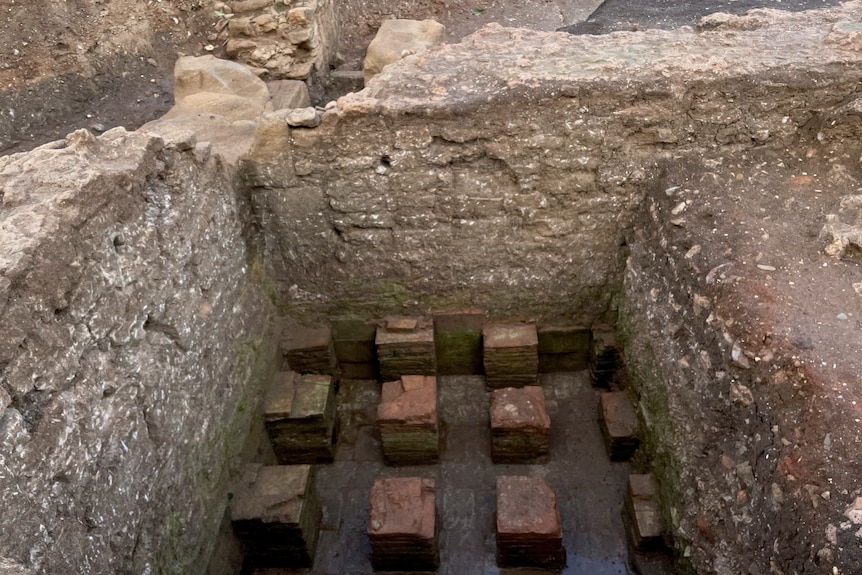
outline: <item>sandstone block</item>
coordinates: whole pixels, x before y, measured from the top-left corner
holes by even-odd
[[[381,397],[377,415],[384,456],[387,462],[392,465],[423,464],[436,462],[439,455],[439,441],[437,407],[437,385],[435,376],[403,376],[399,381],[383,382]]]
[[[437,373],[441,375],[467,375],[483,373],[482,356],[482,329],[484,321],[484,313],[478,309],[466,309],[461,310],[437,312],[433,314],[435,349],[436,355]]]
[[[371,561],[375,570],[436,570],[439,563],[435,498],[435,488],[433,480],[410,477],[377,479],[372,486],[370,497],[370,510],[367,532],[372,548]]]
[[[377,329],[375,341],[381,377],[385,380],[393,380],[405,375],[434,375],[436,371],[436,358],[432,323],[426,318],[404,318],[392,317],[386,319]]]
[[[610,326],[601,324],[593,326],[591,337],[589,363],[589,369],[594,385],[601,386],[608,386],[614,374],[621,366],[621,357],[614,329]]]
[[[605,442],[606,449],[610,459],[616,461],[628,460],[639,446],[639,440],[636,435],[638,422],[634,408],[624,392],[609,392],[601,394],[599,404],[599,422]]]
[[[231,512],[231,521],[235,533],[245,546],[248,557],[255,566],[290,567],[301,567],[310,566],[314,556],[322,514],[320,504],[315,491],[311,465],[269,466],[252,465],[247,469],[237,489]]]
[[[196,57],[182,57],[177,60],[174,71],[174,99],[179,105],[190,95],[202,93],[213,93],[237,96],[248,100],[248,105],[260,108],[261,112],[265,110],[270,101],[270,95],[266,84],[244,65],[236,62],[218,59],[210,55]]]
[[[651,474],[633,474],[629,476],[624,509],[624,517],[627,527],[627,533],[633,546],[640,551],[656,550],[663,545],[660,514],[657,496],[657,487]]]
[[[300,80],[280,80],[267,82],[267,86],[271,95],[273,110],[286,109],[305,108],[311,106],[307,83]]]
[[[565,551],[563,546],[560,518],[556,495],[542,478],[525,476],[502,476],[497,478],[496,491],[496,503],[497,507],[496,522],[497,564],[501,567],[534,567],[552,569],[562,569],[565,565]]]
[[[306,327],[294,324],[288,326],[282,335],[282,351],[289,368],[293,371],[300,373],[333,374],[335,366],[335,356],[329,326]]]
[[[490,405],[490,414],[492,445],[492,458],[494,463],[530,463],[544,460],[549,452],[550,419],[547,413],[543,389],[538,386],[528,386],[521,388],[506,388],[494,390],[491,394]]]
[[[489,388],[515,387],[536,384],[538,371],[538,341],[535,323],[498,323],[486,325],[483,331],[483,360],[486,377],[486,383]]]
[[[575,371],[587,369],[590,345],[590,329],[583,327],[577,327],[539,326],[538,335],[539,371],[543,373]]]
[[[421,21],[396,19],[383,21],[375,37],[369,45],[364,62],[364,77],[366,85],[372,77],[381,71],[383,67],[400,59],[407,53],[416,53],[443,43],[445,39],[445,27],[434,20],[425,20]]]
[[[334,455],[333,438],[335,434],[336,410],[335,385],[330,375],[300,375],[294,372],[280,372],[268,390],[264,402],[264,418],[266,430],[275,453],[281,463],[286,464],[332,461]]]

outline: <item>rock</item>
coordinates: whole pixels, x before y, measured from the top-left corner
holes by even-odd
[[[610,459],[614,461],[624,461],[630,458],[639,446],[639,440],[636,435],[638,425],[637,416],[634,409],[625,392],[609,392],[600,394],[599,409],[599,422],[605,442],[606,450]]]
[[[384,382],[382,386],[381,400],[377,412],[377,417],[384,457],[389,465],[413,465],[435,463],[439,455],[439,442],[437,404],[437,384],[435,376],[402,376],[400,380]]]
[[[267,82],[267,86],[271,95],[272,105],[274,110],[285,109],[306,108],[311,105],[309,96],[308,87],[304,81],[298,80],[280,80]]]
[[[267,391],[264,402],[263,413],[266,430],[275,453],[281,464],[313,463],[332,461],[334,454],[333,442],[336,416],[335,383],[329,375],[300,375],[294,372],[282,372],[277,375]]]
[[[484,314],[481,310],[473,308],[461,310],[434,313],[433,318],[437,373],[441,375],[467,375],[483,373],[482,358],[482,328],[484,321]]]
[[[292,465],[268,466],[252,465],[247,470],[237,490],[231,512],[231,520],[234,532],[243,543],[248,557],[258,566],[283,567],[301,567],[310,566],[316,548],[322,513],[315,489],[311,465]]]
[[[203,93],[225,94],[244,98],[250,106],[265,112],[270,101],[270,94],[266,84],[244,65],[233,61],[222,60],[210,55],[196,57],[182,57],[177,60],[174,71],[174,99],[180,105],[188,96]]]
[[[516,387],[535,384],[538,376],[538,339],[535,323],[497,323],[485,325],[483,332],[483,358],[486,377],[487,388]]]
[[[547,411],[543,390],[538,386],[526,386],[522,388],[506,388],[494,390],[491,394],[490,405],[491,443],[492,461],[497,464],[512,463],[532,463],[544,461],[549,453],[550,421]]]
[[[433,20],[425,20],[421,21],[401,19],[383,21],[375,37],[368,47],[363,67],[364,71],[364,80],[366,85],[374,75],[378,74],[385,66],[402,58],[405,53],[413,54],[443,43],[445,39],[445,27]]]
[[[315,108],[311,107],[292,109],[286,117],[287,124],[293,127],[308,127],[312,128],[318,126],[320,123],[320,117]]]
[[[179,102],[162,117],[163,120],[198,114],[208,114],[221,116],[230,122],[246,120],[257,120],[265,110],[252,104],[247,98],[231,94],[203,92],[188,95]]]
[[[439,561],[434,480],[414,477],[376,479],[370,492],[370,510],[367,528],[367,534],[371,544],[371,562],[375,570],[436,571]]]
[[[845,510],[844,514],[852,523],[857,524],[862,524],[862,496],[860,496],[855,498],[852,504]]]
[[[381,376],[384,380],[393,380],[405,375],[434,375],[436,371],[436,358],[433,329],[431,321],[426,318],[422,318],[416,322],[413,329],[404,331],[403,318],[390,317],[386,319],[383,324],[377,329],[375,341]]]
[[[286,327],[282,335],[282,349],[284,358],[291,370],[299,373],[314,374],[333,374],[335,369],[335,358],[329,326],[308,327],[295,324],[291,324]]]
[[[525,476],[502,476],[497,478],[496,489],[496,530],[497,564],[501,567],[534,567],[550,569],[562,569],[566,563],[563,545],[560,518],[556,495],[542,478]]]

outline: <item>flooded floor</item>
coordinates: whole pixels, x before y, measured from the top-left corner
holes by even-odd
[[[543,477],[557,495],[567,559],[563,574],[630,575],[621,510],[629,464],[609,462],[596,416],[599,392],[591,386],[588,373],[584,372],[543,374],[541,378],[551,422],[550,455],[547,463],[531,465],[493,465],[490,450],[489,396],[481,376],[438,376],[439,406],[442,434],[440,462],[434,465],[391,467],[384,465],[379,437],[374,423],[380,395],[380,384],[373,381],[343,381],[338,394],[339,431],[335,462],[317,467],[316,484],[324,512],[313,570],[258,569],[254,575],[308,574],[355,575],[374,573],[369,558],[371,549],[366,533],[371,485],[377,477],[416,476],[435,480],[439,529],[440,567],[436,573],[448,575],[490,575],[522,573],[526,571],[497,568],[495,557],[495,479],[501,475],[533,475]]]

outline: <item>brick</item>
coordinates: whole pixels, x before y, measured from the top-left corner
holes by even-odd
[[[598,324],[592,327],[589,360],[589,369],[594,385],[606,387],[608,386],[616,371],[622,367],[620,350],[617,343],[615,331],[610,325]]]
[[[263,411],[265,427],[274,451],[280,463],[285,464],[328,462],[332,460],[334,454],[333,437],[335,433],[336,412],[335,385],[331,376],[310,374],[300,375],[294,372],[280,372],[268,389],[264,401]]]
[[[538,376],[538,339],[535,323],[495,323],[486,325],[483,330],[483,359],[487,386],[491,389],[503,387],[516,387],[535,384]]]
[[[658,502],[657,487],[651,474],[633,474],[629,476],[624,509],[624,517],[626,521],[628,535],[633,546],[640,551],[647,551],[660,549],[663,545],[660,512]]]
[[[638,424],[636,412],[625,392],[607,392],[600,395],[598,419],[605,442],[606,450],[610,459],[614,461],[621,461],[628,460],[639,447],[639,440],[636,435]]]
[[[234,532],[244,545],[249,559],[257,566],[280,567],[306,567],[311,565],[316,547],[322,513],[315,489],[311,465],[270,466],[252,465],[247,468],[237,489],[231,511],[231,520]]]
[[[432,322],[426,318],[404,318],[394,317],[388,318],[377,329],[375,342],[381,379],[390,380],[399,378],[403,375],[434,375],[436,371],[436,358]],[[410,325],[414,326],[410,329],[406,329]]]
[[[290,323],[285,329],[282,335],[282,351],[289,368],[293,371],[300,373],[309,373],[330,374],[334,373],[335,357],[329,327],[325,326],[308,327]]]
[[[436,570],[439,564],[435,492],[434,480],[412,477],[376,479],[372,487],[370,497],[370,509],[367,532],[372,547],[371,560],[374,570]]]
[[[490,406],[490,414],[492,445],[492,458],[495,463],[531,463],[545,461],[549,452],[550,418],[547,413],[543,389],[537,386],[527,386],[522,388],[506,388],[495,390],[491,393]]]
[[[535,567],[551,569],[562,569],[565,565],[565,551],[563,547],[561,526],[559,510],[555,493],[542,478],[526,476],[502,476],[497,478],[496,491],[497,512],[496,516],[497,564],[501,567]]]
[[[387,463],[394,465],[423,464],[436,462],[439,456],[439,444],[436,376],[403,376],[400,380],[383,383],[377,415],[384,457]]]

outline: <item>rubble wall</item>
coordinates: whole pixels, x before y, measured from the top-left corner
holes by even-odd
[[[659,158],[696,150],[735,155],[757,147],[790,145],[821,108],[841,101],[856,88],[858,52],[829,43],[832,25],[850,12],[805,19],[766,11],[759,19],[733,20],[728,30],[628,33],[588,38],[487,26],[458,45],[447,45],[390,66],[362,92],[345,96],[325,113],[319,128],[289,130],[264,120],[256,150],[246,163],[267,268],[281,306],[323,310],[362,309],[374,312],[474,304],[501,315],[522,312],[588,322],[605,313],[621,281],[626,252],[625,233],[641,204],[643,185],[657,174]],[[778,23],[801,31],[792,37],[769,28]],[[275,131],[280,144],[271,144]]]
[[[189,133],[168,146],[158,137],[115,129],[96,140],[84,130],[70,135],[66,143],[0,159],[0,500],[4,501],[0,535],[0,556],[45,574],[197,573],[206,565],[227,502],[228,480],[238,467],[260,387],[277,355],[267,329],[271,305],[252,282],[242,225],[246,208],[233,184],[233,171]]]

